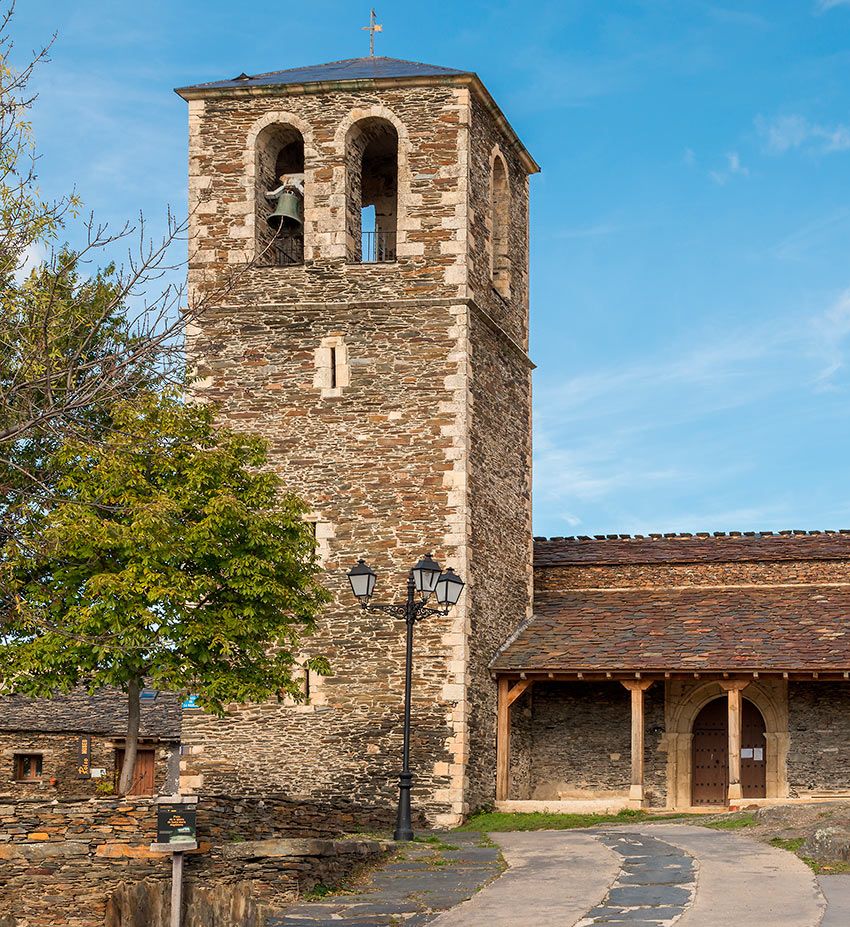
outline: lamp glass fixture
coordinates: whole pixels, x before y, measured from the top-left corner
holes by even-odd
[[[435,591],[436,586],[441,574],[441,568],[438,562],[433,559],[430,553],[424,556],[412,569],[416,590],[427,598]]]
[[[356,565],[347,574],[354,595],[362,602],[366,602],[372,596],[375,586],[377,577],[375,572],[367,565],[363,559],[359,559]]]
[[[461,578],[456,574],[452,568],[447,568],[439,577],[435,587],[437,601],[442,605],[450,607],[456,605],[459,600],[465,584]]]

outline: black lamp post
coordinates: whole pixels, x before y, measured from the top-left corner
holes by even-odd
[[[364,609],[384,612],[406,621],[405,701],[403,735],[403,764],[399,779],[399,795],[396,826],[394,840],[409,841],[413,839],[410,796],[412,777],[409,765],[413,644],[413,629],[415,622],[432,615],[445,615],[458,602],[464,586],[462,579],[450,568],[443,571],[430,554],[426,554],[409,572],[406,601],[402,604],[379,604],[370,602],[378,576],[361,558],[347,575],[354,594]],[[426,604],[433,593],[440,608],[430,608]]]

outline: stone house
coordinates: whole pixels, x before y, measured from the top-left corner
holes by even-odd
[[[110,794],[120,773],[127,725],[126,703],[120,693],[105,690],[92,695],[80,690],[48,699],[35,699],[8,695],[0,701],[0,794],[17,798],[74,797]],[[179,696],[145,689],[142,701],[139,749],[135,778],[130,794],[141,795],[173,792],[176,785],[179,757],[181,706]]]
[[[675,809],[850,797],[850,532],[782,533],[535,539],[535,614],[518,628],[491,663],[500,691],[498,801],[503,808],[612,809],[649,806]]]

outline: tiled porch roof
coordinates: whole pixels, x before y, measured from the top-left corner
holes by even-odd
[[[546,671],[646,671],[746,671],[833,672],[850,670],[850,584],[770,587],[595,589],[548,593],[537,598],[534,615],[499,652],[490,667],[497,672]]]

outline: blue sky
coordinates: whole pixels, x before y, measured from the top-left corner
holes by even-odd
[[[663,531],[808,529],[850,527],[850,15],[850,0],[726,0],[540,0],[536,2],[434,2],[380,4],[378,53],[478,71],[544,170],[532,180],[532,355],[535,363],[535,533],[551,535]],[[346,2],[236,4],[229,0],[118,0],[21,0],[14,30],[22,52],[58,30],[51,63],[40,71],[34,123],[40,148],[42,188],[56,194],[74,186],[98,217],[118,224],[142,211],[154,226],[168,205],[185,211],[186,105],[171,92],[174,86],[366,54],[368,6]]]

